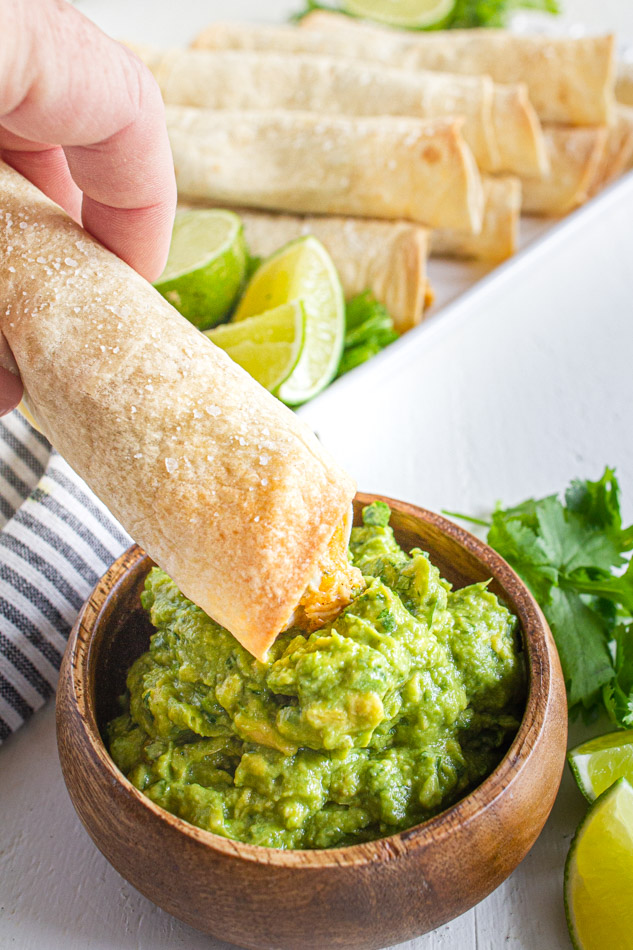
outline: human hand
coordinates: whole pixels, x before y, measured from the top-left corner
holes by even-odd
[[[58,203],[100,241],[150,281],[162,272],[168,250],[176,200],[174,173],[160,92],[150,72],[131,51],[108,37],[65,0],[0,0],[0,35],[3,39],[0,61],[0,157]],[[16,363],[4,337],[0,333],[0,416],[15,408],[22,396],[22,385]]]

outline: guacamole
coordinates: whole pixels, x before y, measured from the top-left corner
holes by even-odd
[[[201,828],[248,843],[278,848],[332,848],[387,835],[421,822],[457,799],[495,768],[516,731],[524,702],[524,671],[516,619],[483,582],[454,592],[422,550],[402,551],[388,525],[389,509],[381,502],[364,509],[364,525],[353,529],[349,554],[368,584],[336,620],[308,636],[293,628],[278,637],[265,664],[255,659],[223,628],[182,595],[167,574],[154,567],[147,579],[142,601],[156,629],[149,648],[130,668],[122,714],[109,724],[109,748],[115,763],[134,785],[157,804]]]

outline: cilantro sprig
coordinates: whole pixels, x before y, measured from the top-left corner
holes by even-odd
[[[392,318],[385,307],[377,301],[371,292],[365,291],[347,302],[345,315],[346,327],[343,352],[336,376],[341,376],[368,360],[398,338],[398,333],[394,330]]]
[[[614,469],[606,468],[599,481],[573,480],[563,498],[554,495],[539,499],[530,499],[513,508],[496,507],[489,522],[466,518],[488,527],[487,542],[508,561],[536,597],[549,623],[557,646],[566,683],[570,712],[592,717],[604,708],[614,724],[622,728],[633,728],[633,526],[622,527],[619,486]]]

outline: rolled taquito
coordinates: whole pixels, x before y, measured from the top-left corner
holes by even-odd
[[[292,615],[337,535],[345,541],[343,529],[355,488],[351,479],[324,450],[308,428],[172,308],[148,283],[81,229],[63,211],[18,174],[0,162],[0,325],[21,370],[27,404],[44,434],[117,517],[123,526],[174,579],[184,594],[231,631],[244,646],[260,659]]]
[[[518,241],[521,207],[521,183],[519,179],[509,176],[492,177],[485,175],[483,181],[485,202],[482,228],[479,234],[475,235],[449,230],[436,230],[431,232],[431,256],[463,258],[493,262],[503,261],[516,252]]]
[[[423,227],[406,221],[386,221],[336,216],[300,216],[235,209],[242,219],[249,251],[257,256],[267,257],[289,241],[308,234],[314,235],[326,247],[337,269],[347,299],[369,289],[388,310],[399,333],[403,333],[420,322],[432,294],[427,273],[427,261],[429,250],[429,230]]]
[[[542,120],[575,125],[600,124],[608,122],[613,102],[614,68],[614,42],[611,36],[576,38],[520,35],[500,30],[458,30],[406,32],[368,25],[358,20],[325,11],[316,11],[303,18],[300,27],[278,27],[239,23],[213,23],[198,36],[193,44],[196,48],[270,50],[319,54],[366,60],[403,69],[420,69],[474,75],[489,75],[497,83],[526,82],[531,102]]]
[[[614,102],[615,60],[615,41],[613,35],[574,37],[564,36],[554,37],[541,34],[520,34],[498,29],[469,29],[406,33],[327,11],[314,11],[300,22],[304,29],[325,32],[339,31],[349,37],[355,32],[369,44],[368,53],[384,51],[408,57],[407,62],[415,67],[471,74],[488,74],[497,83],[526,82],[532,103],[543,121],[579,125],[603,124],[609,120]]]
[[[633,166],[633,107],[617,103],[614,120],[608,129],[604,150],[589,190],[590,195],[593,196]]]
[[[562,216],[582,204],[590,197],[591,188],[599,169],[607,140],[607,129],[596,127],[577,128],[552,126],[544,128],[550,166],[548,174],[539,178],[522,178],[522,209],[524,213],[547,216]]]
[[[488,76],[463,76],[427,71],[414,72],[361,61],[315,55],[232,50],[213,51],[173,49],[163,51],[139,46],[136,51],[153,71],[166,103],[212,109],[250,110],[289,109],[336,115],[398,115],[425,118],[463,116],[462,132],[481,170],[536,174],[545,171],[545,150],[539,121],[528,99],[526,86],[498,86]]]
[[[498,157],[497,169],[488,169],[481,165],[482,170],[509,172],[526,176],[537,176],[546,174],[549,169],[549,161],[542,126],[529,98],[527,87],[524,83],[502,85],[494,82],[493,88],[492,117],[495,141]]]
[[[477,232],[482,225],[483,191],[476,163],[460,132],[461,121],[448,119],[424,120],[407,118],[330,116],[277,110],[256,112],[215,111],[167,105],[166,113],[179,193],[186,200],[202,200],[242,206],[303,213],[340,214],[391,219],[404,218],[434,227],[453,227]]]
[[[616,76],[615,93],[617,101],[625,105],[633,106],[633,62],[620,62],[617,66]]]

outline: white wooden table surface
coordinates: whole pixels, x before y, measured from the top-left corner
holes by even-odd
[[[633,442],[630,418],[633,396],[633,180],[631,176],[485,280],[372,363],[343,380],[301,411],[303,416],[356,477],[362,489],[382,492],[433,508],[483,512],[499,498],[509,503],[562,488],[574,476],[598,477],[605,463],[617,466],[625,496],[625,515],[633,519]],[[55,747],[53,707],[51,703],[0,750],[0,950],[221,950],[227,946],[197,933],[156,908],[119,877],[92,844],[75,815],[64,788]],[[532,852],[505,884],[470,912],[433,933],[401,946],[413,950],[552,950],[569,947],[561,899],[564,856],[585,806],[567,773],[551,818]],[[141,41],[181,42],[212,17],[282,17],[292,1],[234,0],[229,11],[220,0],[153,0],[85,0],[79,5],[109,32]],[[633,42],[633,5],[627,0],[568,0],[566,24],[583,23],[591,29],[616,28]],[[573,731],[575,741],[586,732],[577,726]]]

